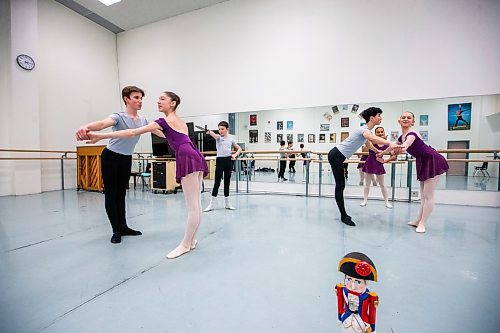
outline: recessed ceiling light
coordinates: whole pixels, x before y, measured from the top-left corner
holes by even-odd
[[[107,6],[109,6],[113,4],[122,1],[120,0],[97,0],[99,1]]]

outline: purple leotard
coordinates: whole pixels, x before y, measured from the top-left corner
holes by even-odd
[[[366,161],[368,157],[368,155],[363,155],[360,157],[360,161]],[[358,163],[357,169],[362,169],[365,163]]]
[[[202,171],[205,177],[208,173],[207,164],[203,156],[191,141],[187,135],[176,131],[169,126],[165,119],[161,118],[156,120],[156,123],[161,127],[170,147],[174,149],[176,156],[176,179],[177,183],[181,183],[181,178],[196,171]]]
[[[428,145],[414,132],[410,132],[405,136],[412,135],[416,138],[415,139],[411,146],[406,151],[416,158],[417,179],[420,181],[424,181],[446,172],[449,168],[448,163],[444,157],[440,155],[437,151]],[[402,136],[399,137],[399,142],[402,142]]]
[[[362,171],[366,173],[371,174],[381,175],[386,173],[385,170],[383,163],[380,163],[376,158],[376,153],[372,150],[370,149],[368,157],[366,160],[362,169]],[[373,144],[373,146],[377,149],[382,151],[386,149],[389,145],[383,145]]]

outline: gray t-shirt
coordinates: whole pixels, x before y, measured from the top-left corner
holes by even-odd
[[[363,134],[368,129],[367,124],[351,131],[349,137],[342,142],[337,145],[337,148],[347,159],[355,153],[366,141]]]
[[[128,129],[133,129],[141,127],[149,124],[144,116],[139,116],[137,120],[131,119],[126,112],[117,112],[119,113],[114,113],[109,116],[111,118],[115,121],[115,125],[112,128],[113,131]],[[136,145],[139,140],[140,136],[129,138],[111,138],[106,148],[118,154],[127,155],[132,155],[134,151]]]
[[[232,155],[231,149],[236,142],[235,143],[234,137],[233,135],[227,134],[226,138],[220,135],[218,139],[216,139],[216,141],[217,157],[227,157]]]

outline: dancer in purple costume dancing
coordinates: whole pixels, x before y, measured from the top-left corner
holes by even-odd
[[[134,137],[149,132],[161,130],[171,147],[175,150],[176,156],[176,181],[182,185],[184,195],[188,212],[187,223],[184,237],[180,244],[166,256],[169,260],[180,256],[192,250],[196,247],[197,242],[195,237],[201,221],[201,194],[202,180],[203,176],[208,174],[208,170],[206,162],[204,158],[191,141],[188,135],[188,128],[185,122],[176,114],[176,110],[180,102],[180,98],[175,93],[166,91],[160,95],[157,103],[159,112],[164,113],[165,117],[140,128],[117,131],[110,133],[89,133],[90,142],[94,143],[106,138],[121,138]]]

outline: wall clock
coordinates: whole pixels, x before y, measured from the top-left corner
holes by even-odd
[[[34,59],[33,58],[29,56],[24,54],[19,54],[16,59],[19,66],[24,69],[26,70],[30,70],[34,69],[35,65]]]

